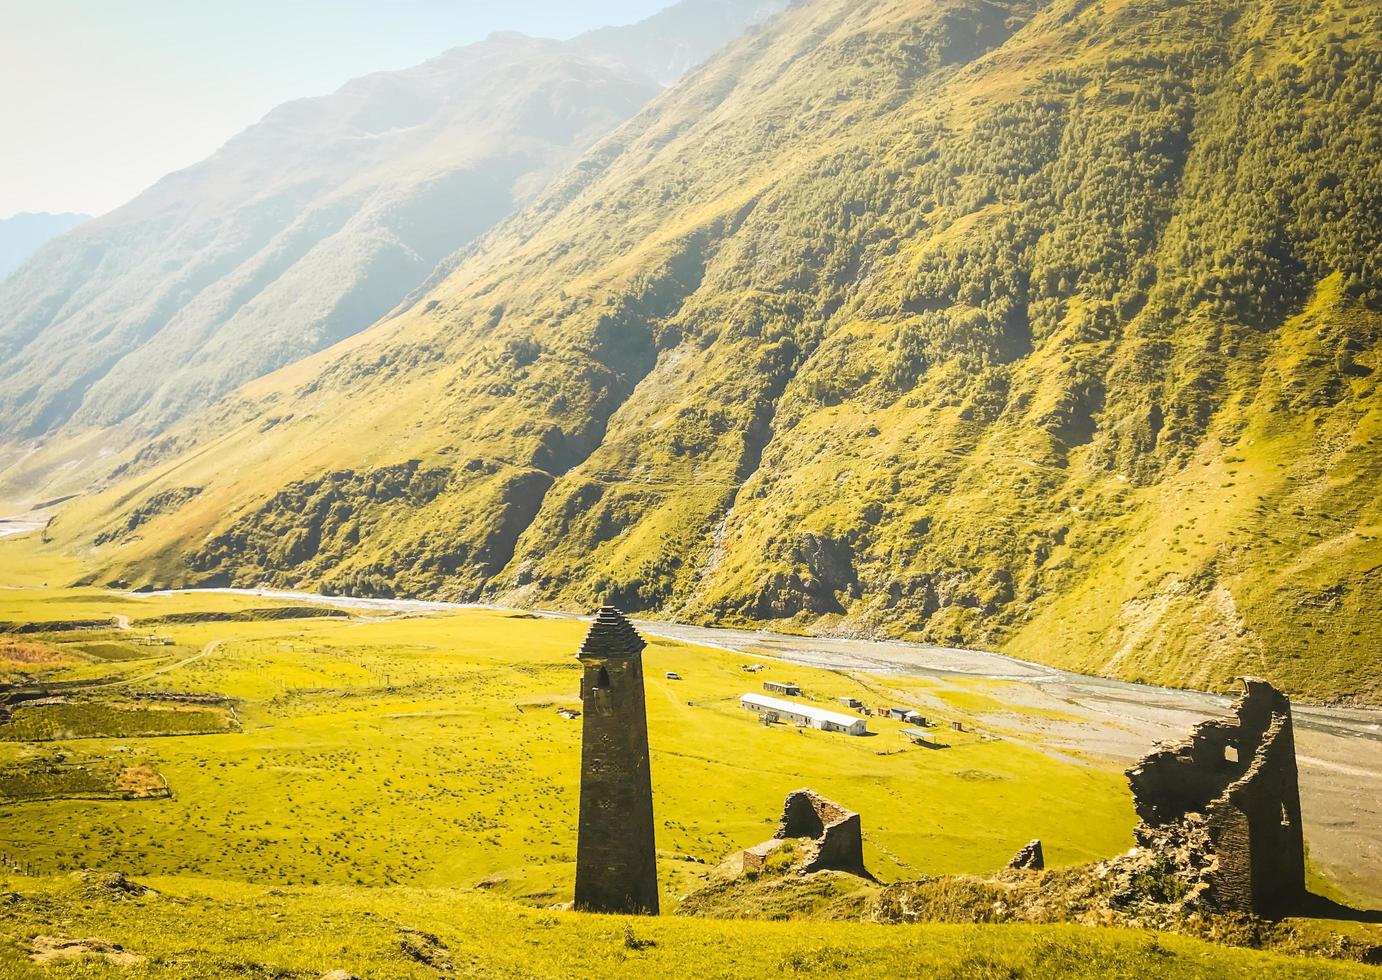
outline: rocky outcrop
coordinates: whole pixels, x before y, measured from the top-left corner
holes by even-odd
[[[97,547],[115,541],[122,540],[135,532],[142,526],[159,515],[175,511],[202,493],[202,487],[179,487],[155,493],[135,509],[117,526],[108,529],[96,535],[93,542]]]

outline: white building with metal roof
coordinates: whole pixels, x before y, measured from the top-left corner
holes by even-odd
[[[854,735],[868,735],[866,719],[808,705],[754,693],[745,693],[740,700],[741,707],[764,716],[774,716],[779,720],[799,726]]]

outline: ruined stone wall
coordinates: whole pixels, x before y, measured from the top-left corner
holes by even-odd
[[[1041,839],[1034,839],[1018,851],[1007,867],[1013,870],[1043,870],[1045,866],[1043,845]]]
[[[1304,850],[1293,736],[1289,714],[1275,716],[1247,773],[1228,788],[1224,796],[1208,808],[1208,827],[1224,872],[1211,885],[1218,906],[1267,912],[1276,909],[1305,893]]]
[[[776,839],[809,838],[812,853],[804,860],[803,870],[810,872],[825,869],[845,871],[869,877],[865,868],[862,841],[862,826],[860,816],[809,790],[803,789],[790,794],[786,800]]]
[[[1183,841],[1199,841],[1183,859],[1187,872],[1193,874],[1208,906],[1228,911],[1272,913],[1304,894],[1304,849],[1290,702],[1267,682],[1245,677],[1243,695],[1234,705],[1235,720],[1198,724],[1187,740],[1152,753],[1128,773],[1141,823],[1136,832],[1139,843],[1147,848],[1186,850]]]
[[[641,650],[645,644],[625,618],[609,606],[599,612],[578,656],[582,664],[583,738],[575,897],[575,908],[594,912],[655,914],[659,911],[653,812]]]
[[[1154,826],[1176,821],[1189,812],[1201,812],[1233,782],[1248,771],[1251,755],[1242,760],[1238,753],[1239,725],[1216,720],[1198,724],[1185,741],[1150,753],[1129,775],[1134,791],[1134,803],[1138,816],[1146,823]]]

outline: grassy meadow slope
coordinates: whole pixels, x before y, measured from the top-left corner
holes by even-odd
[[[1324,2],[1005,0],[984,3],[809,0],[762,26],[658,98],[469,254],[407,312],[340,346],[240,390],[161,442],[119,459],[105,493],[72,503],[52,527],[56,546],[89,552],[105,579],[141,584],[266,582],[357,594],[414,594],[587,608],[598,599],[686,619],[991,645],[1037,660],[1150,681],[1215,687],[1240,670],[1265,674],[1297,696],[1382,701],[1375,645],[1382,599],[1379,230],[1379,11],[1361,0]]]
[[[756,922],[576,915],[570,912],[525,910],[480,895],[441,890],[229,886],[185,880],[153,880],[155,890],[140,897],[95,897],[77,881],[0,880],[6,891],[8,916],[0,926],[0,967],[14,978],[131,976],[162,978],[261,976],[313,980],[336,968],[367,977],[433,978],[439,975],[522,978],[644,977],[682,975],[712,978],[764,975],[798,977],[835,975],[928,976],[939,980],[1109,978],[1219,978],[1231,980],[1368,977],[1375,968],[1220,947],[1176,936],[1074,927],[963,926],[931,925],[897,927],[851,923]],[[57,926],[102,940],[106,953],[39,965],[27,959],[37,936],[50,936]]]
[[[45,585],[77,571],[71,560],[44,557],[33,536],[0,540],[0,683],[43,681],[52,697],[5,706],[0,745],[0,976],[318,977],[335,968],[361,976],[637,976],[692,971],[700,976],[853,974],[973,977],[1358,976],[1368,968],[1197,942],[1181,936],[1074,926],[878,925],[799,918],[791,923],[579,915],[556,907],[572,897],[580,723],[556,715],[557,706],[578,705],[580,622],[484,609],[425,615],[312,609],[261,597],[207,593],[142,596]],[[949,705],[931,711],[946,749],[910,747],[895,720],[870,718],[871,739],[761,724],[735,700],[750,683],[735,654],[652,638],[645,655],[662,907],[669,914],[727,853],[771,835],[787,792],[808,784],[862,811],[867,866],[884,881],[997,869],[1033,834],[1042,835],[1053,868],[1111,856],[1127,848],[1133,820],[1126,782],[1115,763],[1031,737],[1010,738],[986,710],[1011,684],[977,678],[930,679],[792,667],[806,699],[829,705],[840,696]],[[1331,933],[1357,924],[1292,921],[1292,951],[1318,951]],[[152,714],[225,713],[234,724],[168,732]],[[843,875],[824,884],[820,899],[850,903],[878,887]],[[1008,705],[1055,721],[1060,712]]]

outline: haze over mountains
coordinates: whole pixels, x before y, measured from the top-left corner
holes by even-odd
[[[134,432],[152,433],[237,385],[348,337],[383,316],[445,258],[526,202],[589,145],[639,110],[663,85],[779,5],[758,0],[685,0],[675,8],[643,23],[589,34],[565,43],[505,34],[445,54],[416,68],[358,78],[333,95],[284,104],[205,162],[169,176],[123,208],[52,244],[0,288],[0,412],[10,436],[33,437],[66,425],[78,429],[127,423]]]
[[[728,40],[739,36],[748,26],[762,22],[788,5],[786,0],[699,0],[695,2],[679,2],[635,25],[596,29],[572,40],[571,47],[599,61],[623,68],[630,68],[664,86],[670,85],[706,59],[708,53],[722,47]]]
[[[0,219],[0,282],[6,278],[44,244],[54,238],[90,219],[89,215],[74,213],[38,213],[22,212],[7,219]]]
[[[107,579],[134,586],[265,583],[362,595],[421,595],[589,609],[598,600],[685,619],[998,646],[1031,659],[1148,681],[1215,686],[1237,671],[1267,674],[1296,695],[1382,701],[1373,647],[1382,595],[1379,219],[1381,16],[1374,4],[1206,0],[1090,5],[1078,0],[805,0],[742,38],[611,133],[435,279],[401,315],[238,391],[156,441],[113,460],[110,491],[71,504],[52,527],[60,544],[93,548]],[[35,433],[61,421],[169,417],[95,385],[77,408],[62,385],[4,383],[8,406]],[[282,335],[279,364],[339,335],[325,318],[296,312],[267,320],[238,336]]]

